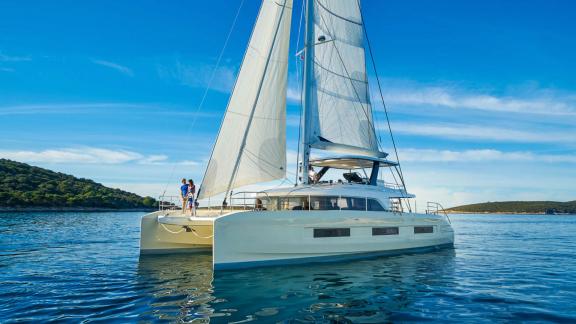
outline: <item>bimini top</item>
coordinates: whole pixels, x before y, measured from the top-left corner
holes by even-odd
[[[380,162],[380,167],[387,167],[396,166],[399,164],[396,162],[390,161],[383,158],[366,156],[354,155],[347,156],[333,157],[310,160],[309,164],[313,166],[320,167],[328,167],[338,169],[353,169],[372,168],[375,161],[376,162]]]

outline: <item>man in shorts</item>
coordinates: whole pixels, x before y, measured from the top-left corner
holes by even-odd
[[[182,179],[181,182],[182,184],[180,188],[180,192],[182,201],[182,211],[185,212],[188,200],[188,196],[189,186],[187,183],[186,179]]]

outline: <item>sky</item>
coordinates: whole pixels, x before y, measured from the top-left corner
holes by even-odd
[[[179,178],[201,179],[261,2],[255,0],[167,1],[28,1],[0,1],[0,156],[85,178],[144,195],[177,194]],[[518,200],[576,200],[576,37],[575,2],[547,0],[477,1],[363,0],[363,13],[408,190],[416,194],[419,206],[430,200],[449,206],[476,202]],[[294,179],[299,107],[298,35],[301,1],[295,0],[293,14],[287,114],[288,184]],[[392,150],[381,102],[374,101],[375,118],[385,150]],[[373,86],[376,74],[370,66],[369,77]]]

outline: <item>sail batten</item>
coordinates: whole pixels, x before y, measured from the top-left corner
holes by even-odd
[[[244,185],[284,178],[286,170],[286,96],[288,53],[292,4],[292,0],[263,0],[261,8],[232,94],[204,177],[198,199],[210,197]]]

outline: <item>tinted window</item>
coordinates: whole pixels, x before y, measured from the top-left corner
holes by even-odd
[[[339,204],[342,210],[366,210],[366,199],[364,198],[348,197],[342,197]]]
[[[350,235],[350,228],[325,228],[321,229],[314,229],[314,236],[315,238],[328,237],[349,237]]]
[[[338,202],[339,198],[335,197],[328,196],[326,197],[312,197],[310,198],[311,202],[311,209],[318,210],[338,210],[339,208]]]
[[[307,197],[282,197],[280,198],[279,199],[279,209],[282,210],[308,210],[308,201]]]
[[[385,211],[382,205],[375,199],[370,199],[354,197],[320,196],[314,196],[310,197],[306,196],[302,197],[295,197],[271,197],[261,198],[261,204],[264,210],[317,210],[358,210],[381,211]],[[257,202],[256,206],[260,206]]]
[[[433,233],[433,227],[431,226],[415,226],[414,229],[414,233],[416,234]]]
[[[261,205],[263,210],[268,210],[273,211],[278,210],[278,198],[274,197],[263,197],[265,198],[260,198]],[[256,200],[256,208],[259,209],[259,202],[260,201]]]
[[[373,236],[380,235],[398,235],[399,233],[399,228],[397,227],[374,227],[376,228],[372,228],[372,234]]]
[[[368,199],[368,210],[371,211],[385,211],[385,210],[379,202],[373,199]]]

